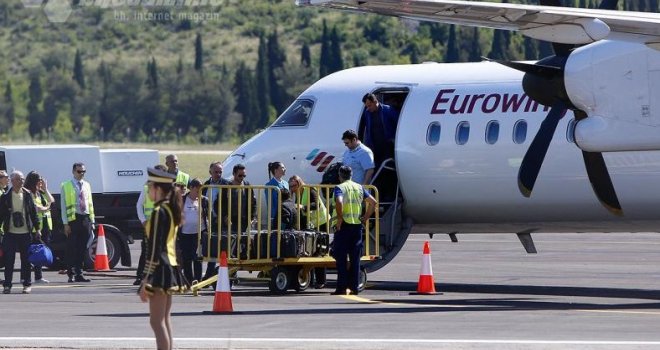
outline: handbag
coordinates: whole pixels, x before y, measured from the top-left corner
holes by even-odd
[[[4,250],[2,246],[2,244],[0,244],[0,268],[4,268],[5,266],[5,261]]]
[[[29,245],[28,254],[28,261],[35,266],[50,266],[53,262],[53,257],[51,249],[43,243],[37,243]]]

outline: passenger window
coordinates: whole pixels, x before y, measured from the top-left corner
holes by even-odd
[[[467,143],[469,138],[470,127],[469,122],[465,121],[463,121],[458,124],[456,131],[456,143],[459,145],[463,145]]]
[[[272,125],[273,127],[296,126],[306,126],[310,116],[314,105],[314,101],[309,99],[300,99],[293,102]]]
[[[500,129],[498,121],[493,120],[493,121],[488,122],[487,126],[486,127],[486,131],[485,138],[487,143],[492,145],[496,143],[498,139],[499,135],[499,129]]]
[[[438,122],[432,122],[429,126],[427,130],[426,141],[429,146],[433,146],[437,144],[438,144],[440,138],[441,128],[440,123]]]
[[[525,142],[527,134],[527,122],[524,120],[519,120],[514,124],[513,135],[513,139],[514,143],[519,144],[521,144]]]
[[[572,143],[576,143],[575,142],[574,134],[577,121],[575,119],[571,119],[568,124],[567,131],[566,135],[568,142]]]

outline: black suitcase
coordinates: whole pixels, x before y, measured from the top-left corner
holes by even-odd
[[[231,235],[231,246],[228,251],[228,245],[226,231],[221,234],[220,251],[230,252],[228,253],[227,258],[237,258],[239,253],[238,251],[237,236],[234,234]],[[204,234],[202,237],[202,254],[207,257],[219,259],[217,242],[218,244],[218,236],[214,234],[211,237],[210,247],[207,247],[207,238]],[[244,234],[240,238],[240,259],[244,260],[248,258],[248,242],[252,238]],[[252,241],[251,244],[255,244]]]
[[[328,233],[324,232],[316,232],[316,248],[314,256],[325,256],[329,254],[330,241],[330,237]]]

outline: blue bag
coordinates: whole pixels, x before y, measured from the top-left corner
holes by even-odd
[[[51,249],[43,243],[39,243],[35,244],[30,244],[28,251],[28,261],[35,266],[50,266],[53,262],[53,257]]]

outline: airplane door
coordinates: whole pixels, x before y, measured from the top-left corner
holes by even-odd
[[[375,166],[375,171],[371,181],[379,190],[381,203],[391,203],[398,197],[398,178],[396,172],[396,167],[394,157],[396,147],[395,143],[396,137],[396,130],[398,126],[398,120],[409,92],[409,88],[405,87],[393,87],[391,88],[380,88],[372,92],[378,99],[379,103],[390,107],[392,112],[396,114],[397,122],[394,126],[394,130],[389,130],[389,126],[384,125],[382,118],[378,126],[379,121],[375,119],[376,113],[368,113],[365,108],[363,110],[358,132],[359,137],[365,144],[371,148],[374,154]],[[384,144],[374,145],[374,137],[369,137],[368,133],[375,133],[378,132],[384,132],[392,140]]]

